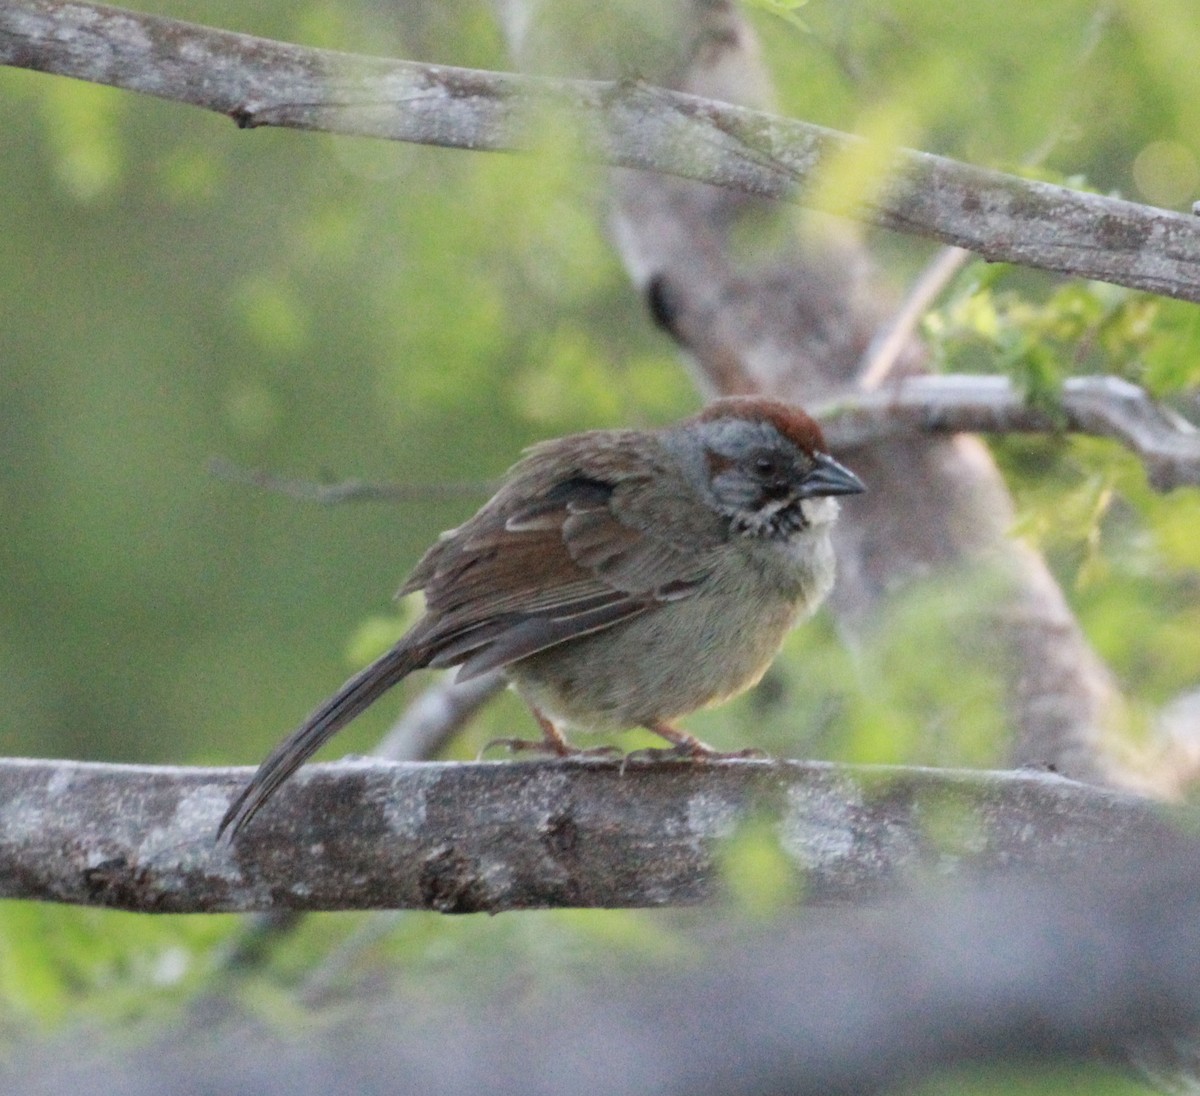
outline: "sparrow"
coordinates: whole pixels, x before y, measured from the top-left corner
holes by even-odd
[[[562,758],[582,752],[564,738],[564,727],[603,731],[643,726],[672,744],[660,754],[700,759],[721,755],[672,723],[682,715],[726,701],[759,681],[791,628],[814,611],[832,588],[835,565],[831,536],[841,497],[864,491],[862,481],[827,453],[820,426],[799,407],[761,397],[718,399],[693,416],[656,430],[594,430],[537,443],[510,469],[496,493],[467,522],[442,534],[418,563],[396,596],[423,592],[425,613],[393,647],[352,677],[273,750],[231,804],[217,831],[232,840],[306,759],[378,698],[417,669],[457,667],[460,681],[500,668],[529,706],[542,732],[537,742],[505,740],[513,748],[533,748]]]

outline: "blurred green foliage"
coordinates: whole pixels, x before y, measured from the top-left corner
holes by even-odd
[[[698,404],[668,341],[654,330],[603,236],[604,175],[570,156],[571,137],[551,126],[537,156],[477,155],[291,132],[239,131],[225,120],[177,105],[29,72],[0,69],[0,518],[0,704],[4,753],[148,761],[250,763],[402,624],[386,600],[425,545],[473,508],[471,499],[321,508],[217,480],[205,471],[211,455],[290,475],[428,483],[478,482],[478,500],[525,443],[582,427],[664,422]],[[1187,45],[1200,39],[1200,8],[1186,0],[1056,0],[1048,5],[808,0],[798,28],[795,3],[754,5],[783,113],[1011,171],[1035,161],[1042,176],[1186,208],[1199,188],[1200,74]],[[1018,532],[1046,552],[1092,639],[1136,704],[1151,707],[1194,683],[1200,651],[1200,491],[1152,494],[1136,461],[1106,442],[1015,437],[994,446],[1020,503]],[[770,751],[856,760],[986,765],[1001,755],[1002,724],[986,651],[963,649],[953,627],[963,588],[948,583],[914,593],[894,610],[871,649],[848,654],[823,617],[798,632],[760,690],[688,724],[708,741],[737,746],[747,725]],[[959,278],[924,328],[940,368],[1009,372],[1037,399],[1075,372],[1117,372],[1172,400],[1200,383],[1200,327],[1195,306],[978,263]],[[157,1016],[201,987],[233,918],[157,919],[11,903],[0,906],[0,1040],[17,1038],[31,1024]],[[490,68],[510,66],[489,8],[472,0],[382,7],[341,0],[243,5],[198,0],[159,6],[165,14],[314,45]],[[415,978],[475,953],[566,977],[595,955],[675,948],[661,918],[630,914],[520,915],[488,921],[406,917],[349,968],[400,959]],[[544,65],[562,72],[650,73],[673,34],[668,7],[620,2],[550,5]],[[753,827],[733,837],[746,910],[767,909],[802,884]],[[269,1012],[364,919],[312,918],[270,968],[282,988],[273,1007],[247,990]],[[526,726],[520,705],[502,700],[452,752],[471,757],[482,741]],[[404,701],[399,695],[346,731],[333,752],[366,751]],[[931,253],[916,240],[874,240],[900,285]],[[955,1092],[1043,1092],[985,1078]],[[1136,1087],[1104,1080],[1087,1091],[1134,1092]]]

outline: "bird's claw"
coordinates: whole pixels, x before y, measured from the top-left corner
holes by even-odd
[[[769,760],[771,755],[759,748],[748,748],[736,751],[719,751],[697,740],[673,744],[668,747],[646,747],[631,751],[624,756],[622,763],[622,771],[627,763],[632,762],[636,765],[647,764],[661,764],[681,761],[700,762],[747,759]]]
[[[561,758],[574,758],[597,757],[610,758],[622,756],[620,750],[612,746],[603,746],[588,748],[576,747],[564,742],[548,738],[538,740],[503,737],[489,740],[480,750],[476,760],[482,760],[490,750],[497,747],[505,749],[511,753],[533,752]]]

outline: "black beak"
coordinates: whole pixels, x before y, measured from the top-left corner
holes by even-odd
[[[816,453],[814,457],[815,465],[802,479],[798,493],[799,498],[856,494],[866,491],[865,485],[855,474],[831,457],[823,453]]]

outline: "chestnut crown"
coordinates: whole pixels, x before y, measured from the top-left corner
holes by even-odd
[[[805,499],[860,493],[866,489],[857,476],[826,453],[821,427],[800,408],[764,398],[731,398],[716,401],[679,427],[701,446],[709,491],[718,509],[729,517],[737,530],[770,537],[785,537],[810,526],[812,514],[803,505]]]

